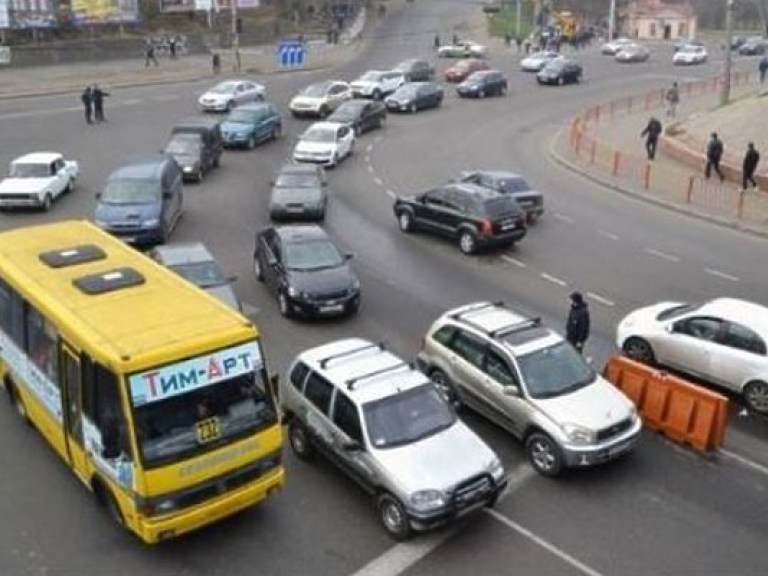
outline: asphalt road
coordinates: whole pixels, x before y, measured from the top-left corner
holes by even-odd
[[[386,341],[399,353],[412,358],[429,323],[446,308],[478,299],[502,299],[561,327],[567,312],[567,293],[576,288],[588,294],[594,327],[587,351],[599,367],[612,351],[615,323],[631,308],[659,300],[699,300],[726,294],[762,301],[767,291],[768,242],[611,193],[558,167],[548,157],[549,142],[571,113],[593,103],[667,84],[676,78],[712,76],[720,70],[716,63],[684,70],[674,69],[665,53],[645,64],[622,67],[592,51],[580,55],[588,76],[581,86],[543,88],[516,68],[517,57],[507,51],[492,55],[495,65],[510,73],[511,91],[506,98],[460,102],[449,87],[442,110],[390,117],[384,130],[360,137],[355,154],[330,175],[330,210],[324,225],[343,247],[355,253],[353,263],[363,283],[363,305],[358,317],[332,322],[287,321],[278,314],[275,302],[253,278],[251,263],[254,232],[265,224],[269,181],[308,122],[287,119],[284,138],[251,151],[227,151],[221,166],[201,185],[185,189],[186,212],[173,240],[204,240],[228,272],[238,275],[237,291],[263,331],[271,369],[282,372],[298,350],[353,334]],[[315,575],[462,574],[764,574],[765,539],[768,532],[766,422],[733,411],[725,453],[705,459],[648,433],[635,455],[609,466],[573,473],[555,482],[533,474],[517,442],[471,413],[464,417],[498,452],[511,477],[511,488],[494,511],[477,514],[448,529],[397,546],[380,530],[370,500],[328,464],[298,462],[286,448],[287,490],[261,507],[179,540],[148,549],[113,527],[34,430],[21,426],[4,402],[0,416],[0,574],[311,574]],[[195,112],[194,103],[203,83],[119,90],[107,103],[107,125],[85,127],[76,97],[42,97],[0,103],[1,164],[26,151],[52,149],[82,161],[79,188],[47,214],[19,213],[0,215],[1,229],[58,219],[92,217],[94,194],[125,157],[162,148],[174,121]],[[514,249],[468,258],[453,245],[429,236],[400,234],[392,215],[390,194],[421,191],[472,167],[506,167],[521,170],[546,195],[547,214]],[[286,111],[289,98],[310,80],[331,76],[351,80],[366,69],[390,66],[404,58],[428,53],[433,33],[467,21],[473,4],[422,1],[391,15],[374,32],[374,48],[334,73],[296,73],[264,78],[270,97]]]

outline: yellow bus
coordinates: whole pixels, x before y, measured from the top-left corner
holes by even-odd
[[[118,523],[149,544],[175,537],[259,503],[283,486],[282,436],[259,333],[252,322],[198,288],[86,221],[70,221],[0,232],[0,380],[19,416],[34,425]]]

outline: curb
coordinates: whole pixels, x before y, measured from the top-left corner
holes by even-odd
[[[590,172],[574,162],[566,158],[556,150],[556,144],[563,136],[564,128],[560,127],[550,141],[548,151],[551,158],[562,167],[587,179],[605,188],[633,198],[637,200],[658,206],[675,212],[718,225],[722,227],[734,229],[760,237],[768,238],[768,230],[763,230],[736,220],[727,219],[704,213],[694,209],[688,208],[680,204],[654,197],[650,195],[643,195],[636,192],[627,187],[612,182],[601,176]]]

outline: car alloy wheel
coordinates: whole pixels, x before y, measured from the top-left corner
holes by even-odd
[[[560,76],[558,79],[557,83],[561,86],[564,85],[565,81],[564,76]]]
[[[279,311],[281,315],[287,318],[291,316],[291,309],[289,301],[287,296],[284,291],[280,291],[277,296],[278,302]]]
[[[562,459],[559,448],[549,436],[540,432],[535,432],[526,440],[526,449],[530,462],[537,472],[545,476],[554,477],[560,473],[562,466]]]
[[[744,389],[744,398],[749,408],[756,412],[763,414],[768,414],[768,383],[760,381],[748,382]]]
[[[412,218],[409,212],[404,211],[399,214],[398,219],[399,226],[401,231],[407,233],[411,232],[413,229],[413,223]]]
[[[476,237],[471,231],[465,230],[460,233],[459,240],[459,247],[462,253],[469,255],[474,253],[476,250]]]
[[[311,444],[305,427],[298,421],[294,418],[289,422],[288,430],[289,442],[294,453],[299,459],[306,460],[311,458],[313,454],[313,448]]]
[[[410,525],[403,505],[391,494],[385,493],[378,497],[377,505],[379,512],[382,524],[388,533],[395,539],[399,541],[407,539],[411,533]]]
[[[204,177],[204,172],[202,166],[199,166],[197,170],[195,178],[196,177],[197,182],[202,182],[202,181]]]
[[[247,143],[247,147],[250,151],[256,147],[256,141],[255,136],[251,135],[248,140]]]
[[[502,85],[499,90],[499,94],[502,96],[505,96],[507,92],[507,87]]]
[[[281,125],[277,125],[273,128],[272,132],[271,137],[273,140],[277,140],[281,135]]]
[[[46,193],[44,197],[43,203],[42,206],[43,210],[47,212],[51,209],[52,205],[52,197],[50,193]]]
[[[480,90],[478,93],[478,97],[480,98],[484,98],[486,95],[484,90]]]
[[[409,112],[413,114],[414,113],[416,113],[418,109],[416,103],[414,102],[415,103],[411,103],[409,107]]]
[[[454,384],[449,379],[441,370],[436,369],[429,373],[429,377],[441,393],[447,402],[448,402],[456,408],[458,408],[461,404],[460,398],[456,392]]]
[[[653,350],[648,342],[642,338],[634,337],[630,337],[624,344],[622,348],[625,354],[630,358],[639,362],[651,365],[655,365],[655,356]]]

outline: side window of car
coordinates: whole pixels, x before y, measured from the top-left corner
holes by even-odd
[[[297,389],[301,391],[303,387],[304,382],[309,371],[307,365],[302,362],[297,362],[294,366],[290,373],[289,378],[292,385]]]
[[[430,206],[435,207],[445,207],[444,195],[442,190],[433,190],[425,194],[425,203]]]
[[[729,323],[723,337],[722,343],[727,346],[738,349],[762,355],[766,355],[766,345],[763,339],[757,334],[750,329],[740,324],[734,323]]]
[[[513,373],[507,363],[500,354],[493,350],[488,350],[486,356],[483,370],[487,374],[494,380],[503,386],[518,385]]]
[[[432,338],[437,342],[445,346],[449,346],[452,339],[456,331],[456,328],[452,326],[447,325],[441,327],[433,334]]]
[[[342,139],[344,138],[348,135],[350,131],[348,127],[345,126],[341,126],[338,131],[337,136],[338,139]]]
[[[691,318],[681,323],[678,323],[675,330],[702,340],[712,341],[716,340],[722,325],[722,321],[712,318],[698,317],[696,318]],[[676,329],[679,325],[680,330]]]
[[[333,423],[351,439],[362,444],[363,439],[359,414],[356,406],[346,395],[341,392],[337,392],[333,412]]]
[[[471,335],[458,329],[451,346],[454,351],[461,357],[478,368],[482,368],[486,347],[485,343]]]
[[[309,376],[306,383],[304,393],[306,398],[325,415],[329,414],[330,405],[333,392],[333,385],[315,372],[312,372]]]

